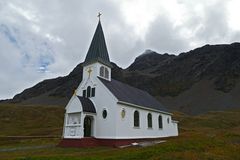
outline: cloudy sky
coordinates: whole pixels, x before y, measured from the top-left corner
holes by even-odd
[[[90,43],[98,21],[97,14],[99,11],[103,14],[101,19],[107,43],[111,61],[117,63],[120,67],[125,68],[131,64],[135,58],[147,49],[151,49],[160,53],[166,53],[177,54],[208,44],[230,43],[240,41],[240,23],[239,19],[240,15],[240,4],[239,0],[138,0],[31,0],[0,0],[0,99],[11,98],[16,94],[44,79],[67,75],[77,64],[83,61]]]

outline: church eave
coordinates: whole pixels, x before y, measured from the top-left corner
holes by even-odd
[[[84,66],[90,65],[94,63],[98,62],[111,68],[113,67],[111,63],[110,62],[106,62],[100,58],[96,58],[98,59],[94,59],[90,61],[86,62],[85,62],[81,65]]]
[[[122,101],[118,101],[117,103],[119,104],[128,105],[129,106],[138,108],[152,111],[161,113],[169,115],[174,115],[172,113],[163,111],[157,109],[153,109],[149,107],[142,106],[130,103]]]
[[[83,112],[90,113],[96,113],[96,110],[94,105],[92,101],[88,98],[83,97],[81,96],[77,96],[80,101],[82,105]]]

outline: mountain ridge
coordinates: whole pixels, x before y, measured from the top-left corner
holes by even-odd
[[[240,43],[236,43],[229,44],[207,45],[197,48],[188,52],[184,52],[178,55],[162,54],[149,50],[146,51],[149,53],[138,56],[132,64],[128,68],[124,69],[119,67],[114,63],[110,63],[113,65],[112,72],[112,77],[115,79],[146,91],[165,103],[164,104],[174,110],[179,110],[188,113],[199,113],[209,111],[213,109],[216,110],[217,106],[210,106],[211,104],[218,105],[218,103],[207,101],[201,106],[195,107],[196,102],[182,103],[181,102],[181,98],[175,102],[179,102],[173,105],[171,102],[180,97],[194,86],[199,87],[192,92],[200,90],[202,93],[201,87],[195,84],[203,82],[210,87],[209,93],[218,93],[213,101],[218,101],[219,95],[226,94],[227,97],[240,81]],[[66,76],[45,80],[26,90],[16,95],[11,100],[7,100],[7,102],[18,103],[39,103],[42,101],[51,102],[45,99],[61,99],[65,98],[66,103],[68,98],[72,96],[73,92],[81,81],[82,71],[82,64],[80,63]],[[240,107],[240,103],[236,99],[240,98],[238,92],[234,92],[234,104],[231,99],[226,103],[229,108]],[[194,102],[194,97],[186,97],[182,96],[182,101],[186,102],[185,100],[191,98]],[[219,104],[220,108],[225,110],[227,108]],[[196,101],[201,101],[201,97],[198,97]],[[208,88],[204,89],[208,92]],[[38,101],[38,97],[42,97]],[[193,92],[192,95],[196,95]],[[186,95],[191,95],[191,93]]]

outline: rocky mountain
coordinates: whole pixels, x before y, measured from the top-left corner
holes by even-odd
[[[159,54],[153,51],[148,50],[138,57],[135,60],[128,68],[122,69],[113,63],[112,76],[113,78],[149,92],[167,106],[172,109],[194,114],[202,113],[207,111],[240,108],[240,43],[232,43],[234,44],[212,45],[207,45],[176,56],[167,54]],[[8,102],[20,103],[29,103],[58,104],[65,105],[68,99],[81,81],[82,69],[81,64],[78,64],[70,74],[64,77],[60,77],[53,79],[45,80],[15,96],[12,100],[8,100]]]

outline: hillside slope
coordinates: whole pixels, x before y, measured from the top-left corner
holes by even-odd
[[[234,108],[240,108],[240,94],[238,85],[240,81],[240,43],[232,43],[234,44],[214,45],[206,45],[188,52],[179,54],[178,56],[166,54],[160,54],[149,50],[140,56],[136,58],[134,62],[126,69],[122,69],[113,63],[112,76],[113,78],[149,92],[151,94],[159,99],[164,104],[174,110],[177,110],[195,114],[213,110],[224,110]],[[31,88],[25,90],[21,93],[16,95],[12,100],[8,100],[8,102],[17,102],[32,104],[52,104],[65,105],[71,95],[82,79],[82,68],[80,63],[68,76],[47,80],[39,83]]]

